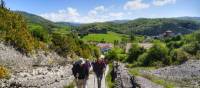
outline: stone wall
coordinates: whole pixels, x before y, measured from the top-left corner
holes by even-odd
[[[124,64],[120,63],[114,63],[113,66],[112,72],[114,83],[115,81],[114,88],[137,88],[137,83],[135,81],[134,77],[129,74],[127,69]]]

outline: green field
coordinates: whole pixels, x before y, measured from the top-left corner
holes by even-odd
[[[107,34],[88,34],[88,35],[83,37],[82,40],[87,41],[94,41],[99,42],[103,40],[109,43],[114,43],[115,40],[118,40],[119,42],[123,39],[121,38],[127,38],[127,36],[125,35],[112,32],[108,32]]]

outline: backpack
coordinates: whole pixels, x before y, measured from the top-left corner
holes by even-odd
[[[79,74],[80,66],[80,62],[78,61],[74,63],[72,68],[72,72],[75,78],[77,78],[76,75],[78,72]]]
[[[75,78],[82,79],[86,79],[84,78],[88,77],[89,73],[89,67],[86,63],[81,65],[81,63],[80,62],[76,62],[73,64],[72,71],[72,72]],[[76,75],[78,72],[79,76],[77,78]]]
[[[93,63],[93,69],[97,76],[103,75],[104,68],[106,68],[106,65],[104,61],[100,60],[101,61],[97,61]]]

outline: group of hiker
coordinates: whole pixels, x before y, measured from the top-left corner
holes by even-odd
[[[89,74],[91,70],[93,70],[95,74],[96,75],[98,88],[101,88],[101,81],[105,72],[107,64],[108,64],[107,60],[105,59],[103,55],[101,55],[100,58],[96,58],[98,59],[94,61],[84,60],[83,58],[79,58],[81,59],[73,63],[72,72],[75,78],[75,80],[77,88],[86,88],[87,82],[87,81],[89,78]]]

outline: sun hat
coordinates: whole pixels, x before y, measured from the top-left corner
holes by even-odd
[[[80,58],[81,64],[84,64],[85,63],[84,58]]]
[[[105,57],[106,56],[102,55],[101,54],[100,59],[104,59]]]

